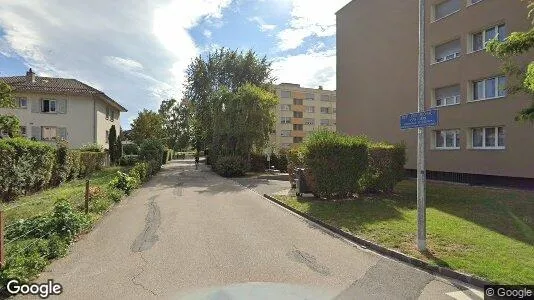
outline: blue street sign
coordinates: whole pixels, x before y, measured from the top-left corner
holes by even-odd
[[[438,117],[438,110],[434,109],[429,111],[412,113],[400,116],[400,123],[401,129],[406,129],[423,127],[436,126],[438,123],[439,118]]]

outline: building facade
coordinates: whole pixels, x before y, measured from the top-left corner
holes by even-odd
[[[336,131],[336,91],[325,90],[321,86],[317,89],[301,87],[299,84],[283,83],[275,86],[280,102],[276,110],[277,121],[276,122],[276,131],[270,139],[278,148],[289,148],[295,144],[301,143],[305,137],[318,128],[326,128],[333,131]]]
[[[0,114],[17,116],[21,124],[21,134],[25,137],[52,143],[59,139],[67,140],[70,148],[78,148],[85,144],[96,143],[108,148],[107,139],[111,126],[115,125],[117,133],[120,132],[120,112],[126,112],[126,109],[103,93],[75,79],[70,79],[43,77],[36,76],[30,68],[26,76],[0,77],[0,81],[5,82],[13,88],[16,108],[0,108]]]
[[[534,146],[534,124],[514,121],[519,110],[531,106],[530,96],[518,94],[511,95],[505,90],[507,79],[503,73],[500,61],[485,51],[485,43],[494,38],[503,40],[512,32],[529,30],[531,26],[525,1],[516,0],[426,0],[426,76],[425,107],[439,109],[439,126],[426,128],[426,169],[433,172],[527,178],[534,178],[534,158],[531,154]],[[365,134],[374,139],[392,142],[405,142],[407,146],[407,169],[416,169],[416,157],[417,135],[416,130],[399,130],[400,115],[417,111],[418,13],[418,1],[358,0],[349,3],[337,13],[337,88],[339,97],[338,131],[354,135]],[[523,66],[534,59],[534,53],[530,52],[518,58],[518,63]]]

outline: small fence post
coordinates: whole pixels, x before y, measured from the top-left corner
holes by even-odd
[[[85,213],[88,214],[89,212],[89,180],[86,180],[85,198]]]
[[[0,267],[2,267],[2,269],[5,265],[5,257],[4,238],[4,211],[2,210],[0,210]]]

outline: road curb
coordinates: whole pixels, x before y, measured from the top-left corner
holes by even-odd
[[[385,256],[404,262],[435,275],[451,278],[483,289],[485,284],[486,285],[494,284],[476,276],[463,273],[444,267],[432,265],[422,260],[410,256],[397,251],[386,248],[372,242],[353,235],[304,213],[297,210],[278,200],[271,196],[264,194],[263,196],[274,203],[283,207],[320,226],[321,229],[327,229],[355,243],[365,247]]]

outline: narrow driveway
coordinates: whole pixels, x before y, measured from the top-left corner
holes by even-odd
[[[43,282],[50,278],[63,285],[64,292],[60,297],[66,299],[328,299],[479,299],[472,291],[401,263],[394,261],[353,245],[333,234],[326,233],[305,220],[274,204],[234,181],[217,176],[204,166],[196,171],[192,161],[176,161],[166,165],[161,173],[115,208],[95,229],[74,245],[69,255],[53,263],[35,282]]]

